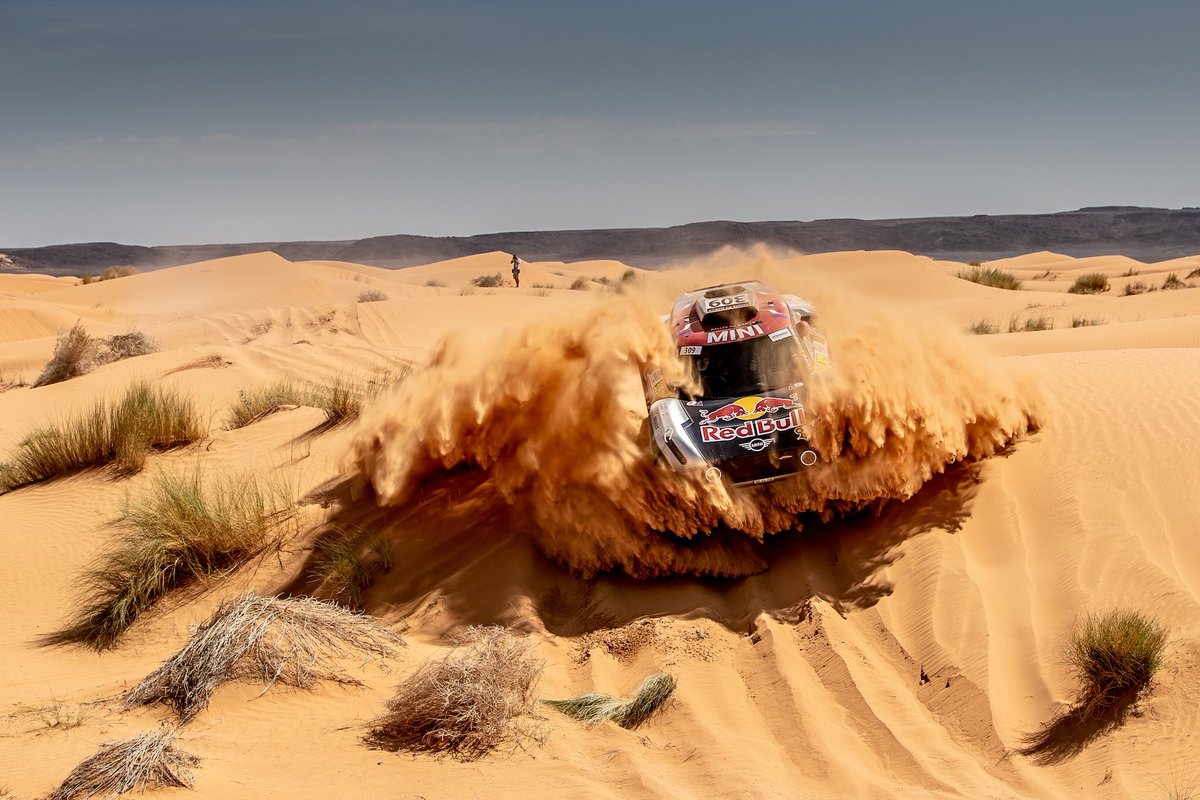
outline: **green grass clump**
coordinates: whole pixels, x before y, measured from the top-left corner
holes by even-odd
[[[392,557],[388,542],[382,536],[358,534],[346,531],[336,531],[315,543],[312,568],[321,582],[316,594],[328,597],[352,609],[361,610],[363,594],[379,575],[392,567]]]
[[[957,273],[957,277],[976,283],[994,288],[1013,290],[1019,290],[1023,283],[1010,272],[993,268],[985,268],[977,265],[968,270],[962,270]]]
[[[377,370],[367,375],[352,375],[340,373],[321,383],[314,383],[309,389],[309,404],[323,411],[326,418],[324,427],[332,427],[357,417],[367,402],[402,383],[412,372],[411,364],[400,364],[390,368]]]
[[[494,288],[502,285],[502,276],[498,273],[479,276],[469,281],[473,285],[482,288]]]
[[[1073,284],[1068,290],[1069,293],[1080,294],[1093,294],[1108,291],[1109,287],[1109,280],[1107,276],[1101,273],[1089,273],[1077,277]]]
[[[973,323],[968,329],[972,334],[983,335],[995,334],[999,332],[999,326],[993,321],[984,319]]]
[[[362,292],[358,297],[356,302],[360,303],[384,301],[388,299],[388,296],[382,291],[376,289],[372,289]]]
[[[366,402],[399,384],[411,374],[411,364],[400,364],[390,368],[378,369],[366,374],[338,373],[323,381],[300,384],[285,378],[257,389],[242,390],[227,413],[226,429],[231,430],[246,426],[278,411],[297,406],[307,406],[320,409],[326,416],[323,428],[332,427],[357,417]]]
[[[58,425],[49,425],[32,430],[18,445],[17,453],[0,470],[0,492],[43,481],[84,469],[112,465],[121,475],[141,471],[148,453],[186,445],[203,437],[207,432],[192,401],[174,392],[140,383],[130,387],[118,402],[97,401],[81,414]]]
[[[677,685],[677,678],[662,672],[648,677],[636,691],[632,699],[623,699],[600,693],[589,693],[564,700],[542,700],[544,704],[551,706],[568,716],[591,725],[597,725],[605,721],[612,721],[626,729],[635,729],[648,720],[671,696]]]
[[[309,404],[310,391],[289,379],[281,379],[265,386],[254,389],[240,390],[238,399],[230,406],[225,426],[226,430],[234,430],[256,422],[273,413],[291,407]]]
[[[285,499],[282,490],[268,488],[252,477],[205,482],[198,472],[184,476],[160,474],[146,491],[129,499],[121,517],[114,523],[123,533],[83,577],[84,594],[78,612],[65,628],[47,637],[50,644],[82,643],[101,651],[112,647],[136,619],[172,591],[232,570],[263,550],[274,540],[282,522],[292,515],[293,505]]]
[[[1115,610],[1102,615],[1088,615],[1079,622],[1073,634],[1068,659],[1081,683],[1079,705],[1085,716],[1108,709],[1123,698],[1136,693],[1148,686],[1155,672],[1162,668],[1164,655],[1168,640],[1167,631],[1158,621],[1131,610]]]

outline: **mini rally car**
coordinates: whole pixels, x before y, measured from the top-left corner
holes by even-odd
[[[641,375],[648,408],[650,447],[656,459],[676,471],[701,471],[711,481],[727,480],[735,485],[764,483],[786,477],[817,462],[817,453],[809,446],[805,408],[811,376],[831,367],[826,341],[814,325],[814,307],[797,296],[780,294],[758,281],[714,286],[684,293],[664,321],[669,325],[680,355],[692,373],[692,387],[667,386],[661,368],[645,367]]]

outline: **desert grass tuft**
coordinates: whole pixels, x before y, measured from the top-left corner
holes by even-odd
[[[958,278],[994,288],[1010,290],[1019,290],[1022,283],[1013,273],[994,268],[984,268],[975,264],[970,270],[960,270],[957,274]]]
[[[292,407],[306,405],[309,401],[309,391],[289,379],[285,378],[259,388],[241,390],[237,401],[232,403],[227,413],[225,428],[231,430],[241,428],[258,421],[271,414]]]
[[[1109,287],[1109,280],[1107,276],[1101,273],[1089,273],[1077,277],[1073,284],[1068,290],[1069,293],[1080,294],[1093,294],[1108,291]]]
[[[124,533],[95,563],[83,578],[84,595],[77,614],[65,628],[46,637],[49,644],[82,643],[101,651],[112,647],[135,620],[173,590],[184,588],[206,578],[230,572],[277,541],[282,523],[291,517],[294,508],[279,487],[265,487],[253,476],[207,481],[198,472],[182,476],[160,474],[146,491],[130,498],[121,517],[114,523]]]
[[[354,609],[361,611],[363,594],[378,576],[392,567],[392,558],[389,544],[383,536],[337,530],[315,542],[312,568],[320,582],[315,594],[326,597]]]
[[[1170,273],[1164,281],[1161,287],[1164,290],[1173,290],[1191,288],[1187,283],[1179,278],[1175,273]]]
[[[1115,610],[1102,615],[1089,614],[1078,623],[1072,637],[1068,660],[1081,684],[1078,701],[1084,717],[1107,710],[1123,698],[1136,694],[1148,686],[1154,674],[1162,668],[1168,637],[1165,627],[1155,619],[1131,610]]]
[[[564,700],[542,700],[544,704],[551,706],[568,716],[594,726],[606,721],[611,721],[627,729],[636,729],[657,712],[673,693],[677,685],[677,678],[666,673],[658,673],[647,678],[636,691],[632,699],[623,699],[600,693],[589,693]]]
[[[1131,296],[1144,293],[1149,289],[1144,281],[1135,281],[1126,284],[1122,291],[1122,296]]]
[[[493,274],[478,276],[469,282],[474,286],[484,288],[493,288],[502,286],[502,276],[498,273]]]
[[[534,690],[543,666],[531,656],[531,644],[501,627],[472,627],[466,631],[462,640],[465,647],[439,659],[429,659],[399,685],[396,695],[389,701],[386,713],[372,722],[364,742],[373,748],[448,755],[464,760],[478,759],[499,748],[520,747],[527,740],[541,740],[540,726],[531,719]]]
[[[425,282],[425,286],[429,287],[442,288],[446,287],[446,285],[443,281],[436,279],[430,279]]]
[[[399,364],[391,368],[376,370],[367,375],[355,375],[339,373],[322,382],[311,384],[309,388],[309,404],[322,410],[326,418],[323,427],[327,428],[336,426],[357,417],[367,402],[397,386],[409,377],[413,367],[408,364]]]
[[[992,320],[983,319],[975,322],[968,328],[969,332],[976,335],[987,335],[999,333],[999,326]]]
[[[581,290],[585,291],[588,290],[592,282],[588,278],[582,277],[577,277],[572,283],[569,288],[572,290]]]
[[[388,296],[382,291],[375,289],[371,289],[360,293],[357,299],[357,303],[362,303],[384,301],[388,299]]]
[[[34,429],[19,442],[16,453],[6,464],[0,475],[0,491],[6,491],[84,469],[112,465],[122,475],[142,470],[148,452],[182,446],[202,438],[206,432],[193,402],[174,392],[139,383],[130,387],[122,398],[114,403],[102,400],[94,403],[82,413],[58,425],[49,425]]]
[[[1071,327],[1075,328],[1096,326],[1104,324],[1104,320],[1100,319],[1088,318],[1080,316],[1072,316]]]
[[[157,730],[149,731],[127,739],[106,742],[92,755],[77,765],[63,782],[48,796],[48,800],[81,800],[97,796],[114,797],[136,789],[143,791],[148,788],[167,787],[191,788],[192,778],[189,768],[197,765],[200,759],[173,746],[175,731],[170,725],[162,725]]]
[[[224,603],[196,632],[186,645],[124,696],[124,708],[163,702],[172,708],[185,723],[208,707],[215,690],[229,680],[250,680],[270,686],[275,683],[309,689],[322,680],[356,685],[360,682],[344,674],[339,661],[350,654],[379,658],[391,657],[403,644],[399,637],[372,618],[331,603],[308,598],[284,598],[250,596]]]
[[[1052,318],[1046,315],[1032,316],[1021,322],[1018,317],[1014,315],[1010,320],[1008,328],[1008,333],[1021,332],[1029,332],[1049,330],[1054,328],[1054,323]]]
[[[1189,280],[1193,278],[1200,278],[1200,267],[1192,270],[1185,276],[1185,280]]]

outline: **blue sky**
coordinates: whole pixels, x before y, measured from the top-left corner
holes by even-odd
[[[1053,211],[1098,204],[1200,205],[1200,5],[1193,2],[992,2],[924,0],[909,2],[565,2],[180,2],[176,0],[0,0],[0,246],[107,240],[144,244],[350,238],[401,232],[440,235],[531,229],[657,226],[712,219],[764,220]]]

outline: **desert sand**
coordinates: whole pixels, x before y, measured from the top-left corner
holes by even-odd
[[[1200,257],[1147,265],[1119,256],[1078,259],[1042,252],[982,265],[1011,271],[1026,283],[1019,292],[990,288],[955,277],[966,265],[888,251],[805,255],[724,251],[683,270],[644,272],[614,261],[525,264],[521,289],[512,288],[504,252],[394,271],[343,262],[290,262],[272,253],[237,256],[85,285],[73,278],[0,275],[0,380],[32,382],[53,352],[56,333],[80,321],[95,336],[138,329],[160,341],[162,351],[106,365],[64,383],[0,392],[0,461],[30,430],[145,378],[193,397],[211,423],[202,443],[152,456],[141,474],[120,478],[96,469],[0,494],[0,787],[19,799],[45,795],[103,741],[139,733],[170,717],[163,707],[121,712],[115,699],[177,650],[221,601],[242,594],[300,591],[314,536],[332,524],[375,529],[392,545],[394,566],[367,590],[364,606],[409,643],[394,660],[347,666],[363,686],[322,685],[314,691],[231,683],[180,734],[179,745],[199,756],[193,796],[214,798],[577,797],[685,798],[1162,797],[1178,782],[1200,781],[1200,654],[1200,287],[1122,295],[1137,280],[1154,287],[1200,268]],[[814,300],[822,313],[848,410],[838,419],[863,441],[860,461],[821,465],[806,486],[729,493],[656,474],[636,434],[643,413],[633,361],[661,346],[655,326],[680,289],[757,276]],[[199,590],[176,593],[143,617],[111,652],[38,643],[72,614],[80,576],[115,535],[109,524],[127,498],[160,473],[197,469],[209,474],[271,474],[285,481],[302,505],[298,531],[281,550]],[[404,676],[467,624],[503,624],[531,637],[545,666],[538,695],[559,698],[594,690],[625,695],[649,673],[668,670],[680,679],[673,702],[636,732],[606,724],[591,730],[546,709],[546,743],[469,762],[368,750],[359,739]],[[1167,664],[1128,721],[1057,764],[1040,764],[1014,751],[1073,700],[1076,686],[1063,652],[1079,614],[1134,608],[1164,621],[1171,635]],[[243,389],[288,376],[302,380],[382,368],[413,361],[415,375],[352,422],[312,436],[320,411],[294,407],[237,430],[223,430],[224,411]],[[1111,290],[1092,296],[1066,292],[1078,274],[1107,274]],[[876,497],[887,501],[847,517],[836,510]],[[1042,316],[1053,329],[1006,333]],[[478,289],[472,279],[499,273],[505,285]],[[987,319],[1002,332],[975,336],[966,329]],[[693,538],[673,546],[654,529]],[[371,289],[387,300],[355,302]]]

